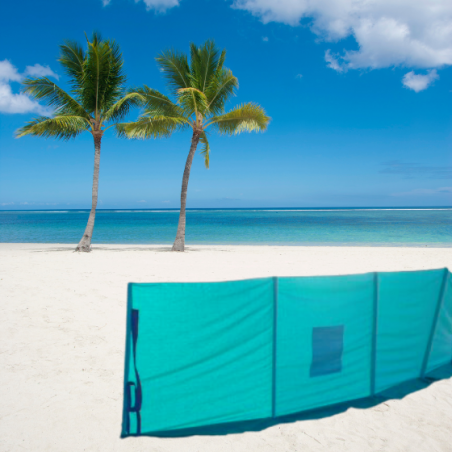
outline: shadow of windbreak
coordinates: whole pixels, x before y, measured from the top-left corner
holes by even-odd
[[[183,429],[158,432],[141,432],[140,436],[165,437],[183,437],[199,435],[208,435],[217,436],[261,431],[276,425],[307,420],[316,420],[333,416],[345,412],[350,408],[361,409],[369,409],[390,400],[400,400],[410,394],[426,388],[435,382],[447,379],[452,377],[452,363],[441,367],[431,372],[423,379],[417,379],[406,382],[390,388],[374,396],[341,403],[285,416],[267,419],[263,419],[219,424]]]
[[[113,245],[109,245],[107,246],[93,246],[92,251],[96,251],[123,252],[129,252],[131,251],[136,252],[149,251],[159,253],[170,253],[177,254],[180,252],[174,252],[172,249],[172,245],[159,245],[157,246],[149,245],[144,246],[144,245],[137,246],[131,245],[124,245],[120,247],[116,247]],[[185,253],[197,252],[201,252],[211,250],[215,250],[215,252],[230,252],[230,250],[228,249],[210,248],[212,247],[205,246],[201,248],[194,246],[185,246]]]
[[[126,245],[119,247],[115,247],[114,245],[104,246],[99,245],[94,247],[93,245],[92,252],[98,251],[117,252],[150,252],[148,251],[155,252],[162,252],[167,253],[172,251],[172,246],[151,246],[153,245],[146,246],[142,246]]]

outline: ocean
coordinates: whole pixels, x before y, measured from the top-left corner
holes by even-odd
[[[452,247],[452,207],[439,208],[323,208],[245,209],[188,209],[187,214],[186,244],[225,245],[277,245],[378,246],[411,246]],[[176,231],[179,211],[175,210],[98,210],[92,244],[172,244]],[[0,211],[0,242],[31,243],[77,243],[82,235],[89,215],[89,210],[68,210],[38,211]]]

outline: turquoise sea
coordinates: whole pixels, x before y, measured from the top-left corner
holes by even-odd
[[[428,246],[433,247],[452,246],[452,208],[432,208],[329,208],[241,209],[189,209],[187,214],[186,244],[314,245]],[[175,236],[179,212],[175,210],[98,210],[93,240],[93,244],[171,244]],[[77,243],[83,233],[88,216],[89,210],[57,210],[53,211],[0,211],[0,242],[33,243]]]

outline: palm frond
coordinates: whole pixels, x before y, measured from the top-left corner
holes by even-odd
[[[84,75],[83,96],[85,107],[88,111],[93,111],[97,120],[116,103],[124,94],[124,84],[126,79],[123,73],[123,59],[118,45],[113,41],[103,41],[98,34],[94,34],[91,42],[88,42],[88,46],[87,57],[84,64]]]
[[[226,51],[224,48],[220,55],[218,59],[218,61],[216,71],[220,71],[224,68],[223,67],[225,61],[226,55]]]
[[[141,96],[142,100],[142,104],[145,110],[145,114],[149,116],[158,115],[164,115],[174,117],[183,116],[184,114],[183,110],[169,98],[161,93],[157,90],[147,87],[149,86],[144,85],[143,87],[132,90],[136,92]]]
[[[123,68],[124,63],[119,45],[114,41],[105,41],[105,46],[109,46],[108,71],[105,72],[107,76],[103,80],[103,82],[100,87],[100,100],[102,107],[102,112],[104,113],[110,109],[119,98],[125,95],[125,87],[126,77]]]
[[[63,45],[60,46],[60,56],[58,60],[63,67],[64,71],[69,77],[73,93],[80,95],[83,84],[84,72],[85,54],[81,46],[72,41],[65,41]]]
[[[27,78],[22,82],[25,87],[23,91],[27,94],[38,100],[44,100],[48,106],[56,108],[58,110],[75,115],[84,117],[89,119],[89,115],[76,99],[71,96],[53,82],[44,76],[43,78]]]
[[[103,118],[104,121],[118,121],[124,118],[129,112],[132,107],[139,106],[143,104],[143,97],[137,92],[132,91],[127,94],[118,101],[111,106],[109,110],[104,113]]]
[[[238,106],[229,112],[222,115],[212,117],[206,127],[212,125],[221,134],[235,135],[242,132],[261,131],[265,131],[268,125],[270,118],[265,114],[265,110],[259,105],[252,103],[248,103]]]
[[[158,91],[144,85],[143,87],[132,89],[137,95],[140,101],[140,105],[144,107],[144,111],[137,121],[121,124],[116,127],[118,135],[122,137],[133,138],[151,138],[166,137],[171,135],[176,130],[182,129],[188,126],[189,120],[181,107],[173,102],[169,98]]]
[[[238,80],[229,69],[222,69],[216,72],[215,76],[211,78],[210,83],[205,92],[208,100],[208,110],[214,115],[218,115],[224,113],[224,107],[226,102],[231,96],[235,96],[235,92],[238,87]]]
[[[134,139],[139,139],[156,138],[169,137],[173,132],[184,128],[188,125],[187,121],[181,118],[177,118],[164,116],[155,116],[150,118],[142,115],[137,121],[133,122],[117,124],[116,126],[116,130],[119,137],[124,137]]]
[[[47,78],[29,78],[24,81],[24,92],[38,100],[44,100],[49,107],[53,107],[55,114],[51,117],[40,116],[27,123],[15,133],[17,137],[28,135],[66,139],[73,138],[85,131],[102,130],[103,123],[109,121],[115,122],[124,118],[134,106],[143,105],[144,100],[139,93],[130,91],[126,92],[124,87],[125,79],[123,72],[123,61],[119,46],[112,40],[102,40],[100,34],[94,33],[90,41],[87,37],[88,49],[85,53],[81,46],[71,41],[66,41],[60,47],[60,56],[59,60],[69,78],[69,83],[72,89],[69,94]]]
[[[156,59],[156,60],[168,83],[169,88],[174,95],[176,95],[178,90],[182,88],[186,88],[191,86],[190,81],[190,69],[188,63],[187,57],[185,54],[172,50],[168,50],[161,53]]]
[[[72,115],[61,115],[51,118],[43,116],[35,118],[31,121],[27,122],[25,126],[16,131],[16,137],[18,138],[27,135],[33,135],[47,138],[51,137],[66,140],[74,138],[84,131],[89,131],[89,123],[86,118]]]
[[[207,137],[207,132],[204,131],[200,136],[200,142],[201,142],[203,146],[200,154],[204,156],[204,160],[205,166],[208,170],[209,169],[210,159],[210,146]]]
[[[213,40],[208,40],[201,47],[197,47],[193,42],[190,46],[191,54],[190,73],[191,85],[201,91],[204,92],[209,84],[211,79],[218,67],[219,53]]]
[[[195,113],[196,115],[199,113],[203,115],[207,108],[207,98],[203,92],[195,88],[184,88],[178,90],[178,100],[181,107],[184,113],[187,117]]]

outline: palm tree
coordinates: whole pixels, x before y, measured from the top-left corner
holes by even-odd
[[[83,132],[91,133],[94,140],[94,170],[92,192],[92,205],[86,229],[75,251],[90,252],[98,198],[99,172],[101,142],[104,132],[126,116],[132,106],[139,104],[141,96],[131,91],[126,93],[125,86],[126,78],[123,72],[123,60],[118,44],[111,40],[102,40],[98,33],[93,33],[91,41],[87,39],[88,48],[86,52],[76,42],[66,41],[60,48],[59,61],[68,77],[71,90],[66,92],[46,77],[40,78],[29,78],[23,81],[24,91],[36,99],[45,101],[49,107],[54,108],[54,114],[50,117],[41,116],[33,119],[15,133],[17,137],[30,135],[68,140],[77,136]]]
[[[184,251],[185,243],[186,209],[187,189],[192,162],[199,142],[203,145],[202,151],[206,168],[209,168],[210,149],[206,131],[210,127],[221,134],[234,135],[242,132],[265,131],[270,119],[265,113],[264,109],[255,103],[242,104],[225,113],[225,104],[238,87],[238,79],[224,66],[226,51],[219,52],[213,41],[209,40],[200,47],[190,44],[190,63],[186,54],[172,50],[168,50],[160,54],[156,59],[167,80],[169,89],[176,101],[145,85],[137,90],[142,96],[143,112],[136,122],[120,124],[117,128],[119,134],[131,138],[149,138],[168,137],[176,130],[192,129],[192,139],[183,175],[181,193],[181,204],[178,227],[175,241],[172,248],[173,251]]]

